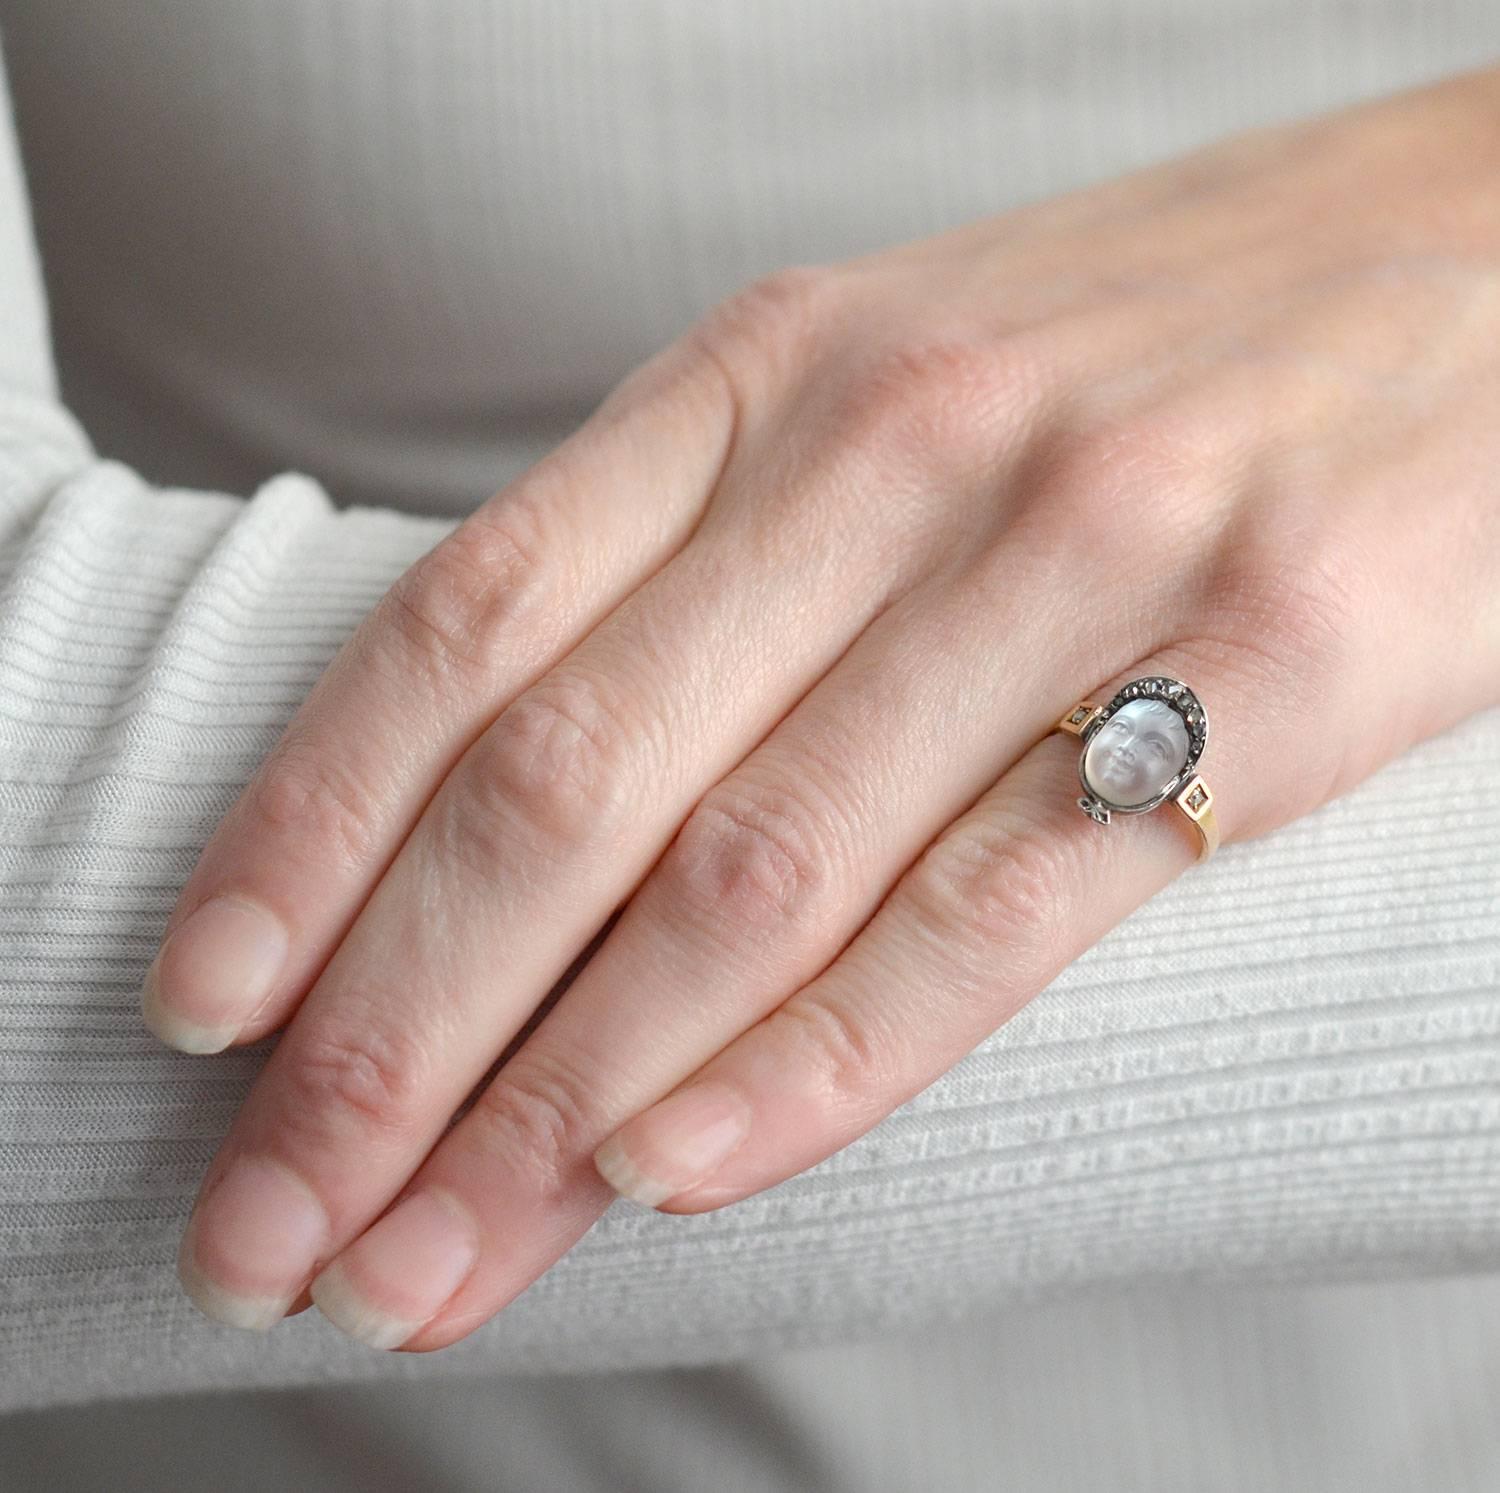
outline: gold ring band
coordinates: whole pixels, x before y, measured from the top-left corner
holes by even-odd
[[[1130,813],[1148,811],[1169,799],[1193,825],[1199,836],[1199,863],[1209,858],[1221,843],[1212,790],[1195,767],[1207,741],[1207,712],[1193,691],[1183,682],[1167,676],[1143,676],[1124,685],[1109,701],[1079,700],[1052,728],[1080,740],[1079,779],[1084,791],[1076,803],[1096,823],[1109,824],[1112,811]],[[1119,772],[1111,785],[1096,783],[1088,773],[1096,741],[1106,761],[1112,752],[1136,774],[1131,798],[1110,797],[1109,786],[1119,793]],[[1171,726],[1167,731],[1143,731],[1137,716],[1149,711]],[[1143,738],[1156,756],[1138,771],[1135,745]],[[1113,739],[1100,739],[1100,733],[1112,721],[1116,722]],[[1102,777],[1105,769],[1093,764]]]

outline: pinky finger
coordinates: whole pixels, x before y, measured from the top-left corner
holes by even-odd
[[[901,1104],[933,1082],[1024,1006],[1064,967],[1197,859],[1197,836],[1185,817],[1164,803],[1161,812],[1120,816],[1104,829],[1076,806],[1078,740],[1056,732],[1036,743],[968,812],[947,827],[900,879],[869,923],[831,966],[710,1060],[682,1085],[622,1126],[593,1153],[599,1173],[624,1197],[673,1213],[708,1212],[795,1176],[858,1138]],[[1254,760],[1217,751],[1210,775],[1219,803],[1244,804]],[[1208,680],[1207,693],[1234,742],[1236,707]]]

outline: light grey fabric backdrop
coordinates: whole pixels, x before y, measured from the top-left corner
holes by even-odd
[[[720,5],[281,0],[255,7],[0,0],[0,27],[21,136],[0,149],[0,1317],[0,1406],[42,1406],[199,1388],[470,1376],[618,1367],[724,1362],[748,1354],[804,1406],[812,1443],[832,1442],[907,1371],[901,1347],[787,1350],[921,1327],[965,1393],[1005,1404],[1026,1366],[985,1355],[975,1316],[1109,1359],[1110,1322],[1137,1377],[1197,1334],[1209,1346],[1183,1372],[1250,1364],[1282,1452],[1316,1471],[1404,1425],[1408,1449],[1450,1414],[1452,1488],[1500,1466],[1494,1425],[1469,1408],[1500,1347],[1475,1345],[1500,1254],[1500,711],[1421,745],[1335,804],[1263,841],[1231,846],[1138,911],[942,1081],[823,1167],[720,1215],[680,1220],[617,1205],[562,1265],[463,1346],[426,1358],[366,1353],[309,1313],[258,1339],[205,1323],[178,1294],[170,1261],[197,1179],[268,1046],[207,1061],[165,1052],[138,1025],[135,992],[168,908],[201,843],[342,638],[395,575],[464,512],[567,431],[627,369],[753,272],[892,243],[1137,164],[1245,124],[1312,111],[1500,56],[1500,13],[1479,0],[875,3]],[[1086,1480],[1114,1460],[1146,1467],[1161,1436],[1191,1445],[1191,1412],[1151,1389],[1134,1420],[1104,1415],[1115,1379],[1067,1372],[1005,1427],[1008,1465]],[[1298,1397],[1301,1332],[1322,1333],[1333,1385],[1353,1382],[1376,1352],[1424,1371],[1388,1382],[1388,1412],[1330,1446],[1315,1376]],[[1324,1280],[1370,1283],[1269,1294],[1248,1319],[1211,1289],[1156,1303],[1152,1285]],[[1258,1418],[1209,1438],[1221,1463],[1256,1470]],[[947,1420],[939,1473],[964,1482],[963,1421]],[[599,1380],[605,1402],[682,1380]],[[1134,1317],[1110,1318],[1109,1287],[1129,1287]],[[35,1419],[0,1433],[44,1437]]]
[[[846,1346],[758,1354],[738,1365],[533,1378],[506,1376],[126,1401],[0,1419],[0,1493],[161,1493],[161,1489],[246,1493],[293,1489],[317,1493],[865,1493],[1494,1493],[1500,1448],[1500,1280],[1452,1279],[1390,1287],[1347,1283],[1298,1289],[1148,1285],[985,1314],[959,1328],[925,1329]]]

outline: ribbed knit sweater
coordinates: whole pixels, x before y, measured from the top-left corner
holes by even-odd
[[[446,1372],[709,1362],[780,1344],[849,1340],[901,1324],[956,1319],[1043,1292],[1150,1279],[1402,1279],[1500,1268],[1500,710],[1427,740],[1315,814],[1194,868],[1107,935],[970,1056],[864,1138],[806,1174],[717,1214],[677,1218],[618,1203],[556,1268],[463,1344],[427,1357],[371,1354],[309,1312],[260,1337],[207,1323],[181,1295],[171,1262],[199,1177],[272,1042],[206,1059],[169,1052],[140,1024],[139,982],[195,854],[340,643],[395,577],[471,508],[565,434],[628,369],[753,273],[911,238],[1164,155],[1245,124],[1310,112],[1500,56],[1500,16],[1486,0],[1265,0],[764,3],[286,0],[254,6],[2,0],[0,34],[16,109],[0,94],[0,1348],[0,1408],[166,1390]]]

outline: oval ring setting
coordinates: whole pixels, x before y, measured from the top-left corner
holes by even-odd
[[[1219,835],[1213,811],[1213,794],[1196,767],[1207,743],[1208,719],[1203,703],[1185,682],[1168,676],[1152,675],[1130,680],[1104,705],[1083,699],[1058,721],[1054,729],[1076,736],[1081,743],[1077,774],[1084,793],[1075,802],[1096,823],[1109,825],[1112,812],[1141,813],[1171,799],[1200,833],[1200,861],[1217,849]]]

